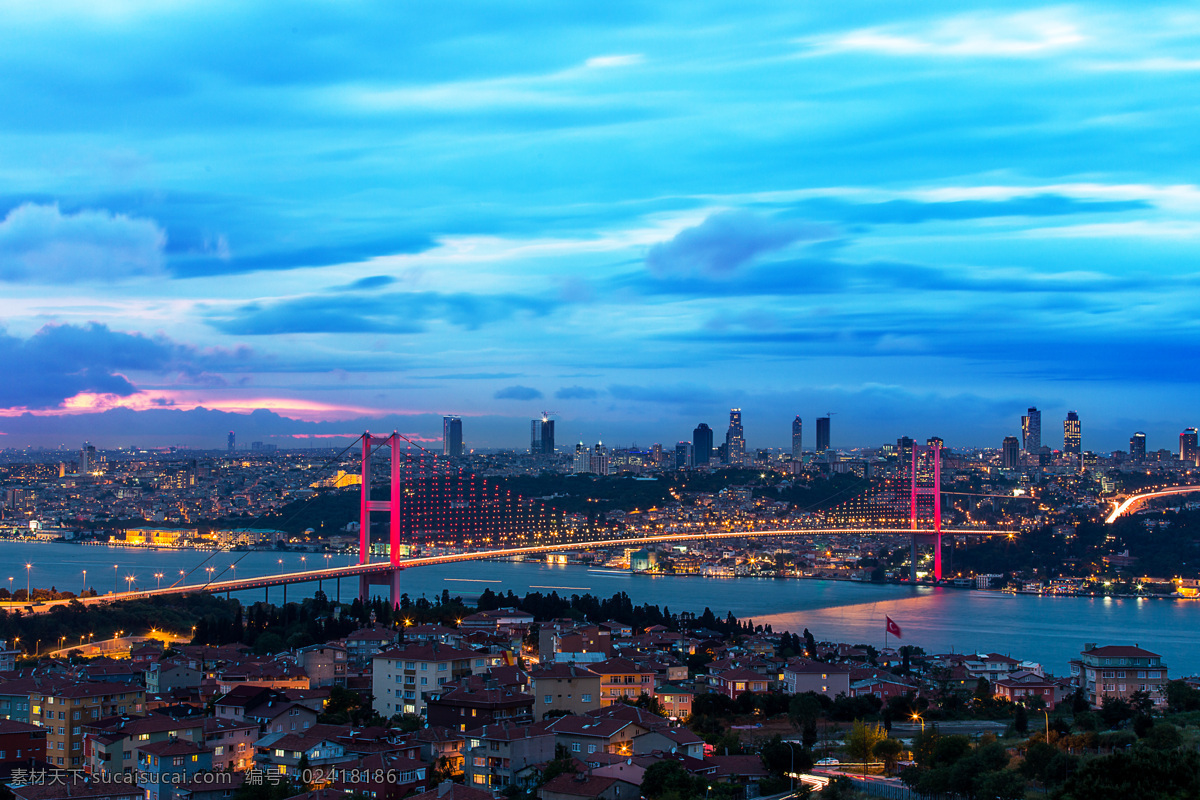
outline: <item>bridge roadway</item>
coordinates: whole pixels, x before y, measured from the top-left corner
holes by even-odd
[[[1200,492],[1200,486],[1182,486],[1167,488],[1133,495],[1120,502],[1105,520],[1106,524],[1110,524],[1136,506],[1149,499],[1160,497],[1196,492]]]
[[[201,592],[217,594],[268,588],[287,584],[316,582],[352,577],[388,574],[394,570],[475,560],[482,560],[614,546],[640,546],[656,543],[698,541],[714,539],[843,534],[859,534],[934,535],[936,531],[929,529],[891,528],[839,528],[835,529],[801,529],[724,531],[707,533],[671,534],[653,537],[633,537],[476,551],[405,559],[396,565],[386,562],[379,562],[196,584],[175,585],[153,589],[119,592],[76,599],[84,605],[97,605],[120,601]],[[1011,530],[965,529],[943,530],[942,535],[1007,536],[1013,534]],[[26,613],[42,613],[55,606],[69,604],[72,600],[57,600],[18,606]]]

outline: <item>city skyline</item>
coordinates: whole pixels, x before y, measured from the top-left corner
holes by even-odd
[[[1193,316],[1200,192],[1194,181],[1194,20],[1189,6],[931,4],[917,8],[801,8],[782,3],[726,10],[684,4],[620,5],[601,15],[547,5],[500,13],[482,4],[446,20],[436,10],[371,4],[352,9],[299,8],[283,27],[268,9],[223,3],[161,7],[122,4],[6,8],[0,81],[16,112],[0,125],[1,353],[10,375],[0,392],[0,443],[10,446],[178,444],[219,449],[227,433],[278,444],[392,429],[438,443],[445,415],[461,417],[467,446],[520,448],[539,409],[557,408],[558,441],[680,442],[703,419],[721,436],[729,407],[744,410],[746,448],[788,447],[790,420],[831,414],[835,449],[935,434],[962,447],[995,447],[1020,431],[1020,408],[1041,408],[1047,434],[1073,409],[1083,422],[1083,450],[1125,450],[1134,431],[1146,432],[1150,449],[1177,449],[1179,432],[1194,425]]]

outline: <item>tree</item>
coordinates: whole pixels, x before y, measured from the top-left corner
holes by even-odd
[[[1128,702],[1123,699],[1114,697],[1105,697],[1101,704],[1100,717],[1109,728],[1115,728],[1133,716],[1133,710]]]
[[[1172,713],[1180,713],[1200,710],[1200,691],[1190,686],[1182,680],[1174,680],[1167,683],[1165,690],[1168,706],[1168,710]]]
[[[874,756],[884,762],[886,771],[890,773],[894,771],[900,754],[904,750],[904,746],[899,740],[891,738],[886,738],[875,745],[873,750]]]
[[[653,764],[647,768],[643,776],[641,787],[641,793],[652,800],[656,800],[669,793],[674,793],[683,798],[689,797],[693,792],[693,786],[694,780],[680,762],[670,760],[665,760]]]
[[[860,719],[855,721],[851,730],[846,739],[846,750],[852,761],[862,761],[864,776],[867,771],[867,764],[873,756],[876,745],[888,738],[886,731],[879,725],[870,725]]]
[[[1019,734],[1023,736],[1027,734],[1029,725],[1028,712],[1023,704],[1017,704],[1014,716],[1014,730]]]

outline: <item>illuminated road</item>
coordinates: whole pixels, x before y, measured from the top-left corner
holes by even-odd
[[[798,529],[734,531],[709,533],[668,534],[652,537],[635,537],[487,550],[405,559],[397,566],[404,569],[467,561],[492,559],[618,546],[641,546],[657,543],[698,541],[718,539],[844,534],[873,535],[884,534],[903,535],[920,534],[931,535],[935,533],[932,529],[886,528],[839,528],[835,529]],[[307,583],[369,575],[384,575],[396,568],[387,561],[364,564],[246,578],[114,593],[77,599],[83,605],[99,605],[121,600],[143,599],[197,592],[220,594],[299,583]],[[969,529],[944,530],[942,535],[1007,536],[1014,534],[1011,530]],[[72,600],[58,600],[22,606],[26,613],[41,613],[55,606],[69,604]]]
[[[1110,524],[1129,511],[1149,499],[1160,497],[1196,492],[1200,492],[1200,486],[1185,486],[1163,489],[1131,496],[1122,502],[1110,513],[1105,522]]]

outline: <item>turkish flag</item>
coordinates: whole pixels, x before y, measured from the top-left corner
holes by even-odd
[[[902,633],[901,629],[890,617],[885,615],[887,632],[897,638],[902,638]]]

